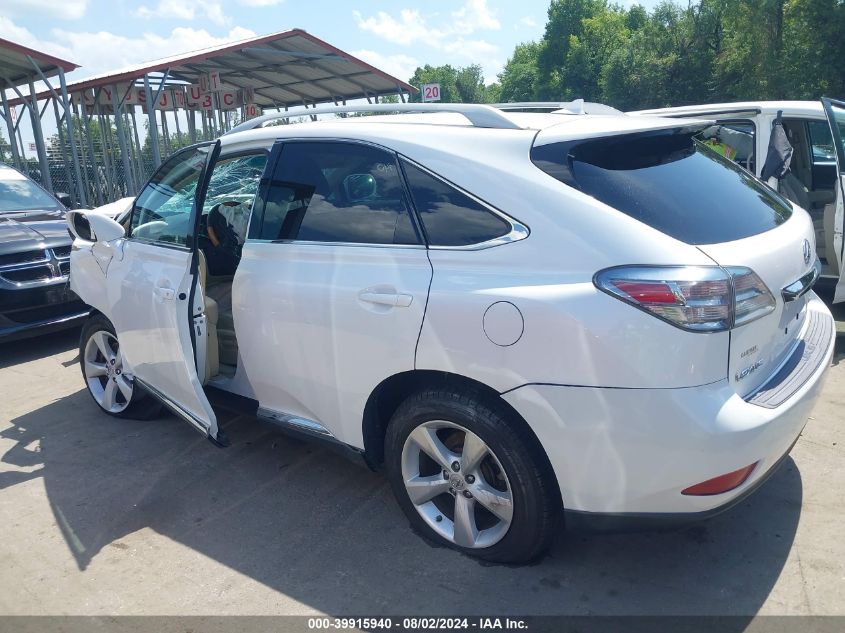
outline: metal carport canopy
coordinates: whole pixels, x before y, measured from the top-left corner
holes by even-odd
[[[67,73],[80,67],[76,64],[4,39],[0,38],[0,75],[12,85],[19,86],[27,83],[31,77],[40,78],[36,66],[44,77],[52,77],[58,75],[60,69]]]
[[[46,94],[51,95],[55,98],[54,102],[57,126],[61,125],[58,107],[59,102],[65,113],[65,121],[70,137],[70,144],[72,149],[74,170],[78,182],[80,173],[75,151],[75,147],[69,113],[69,102],[64,73],[79,68],[76,64],[4,39],[0,38],[0,103],[2,107],[0,117],[4,120],[14,164],[19,169],[23,168],[22,154],[23,148],[17,146],[16,134],[19,130],[20,120],[16,120],[12,106],[23,102],[29,112],[39,163],[42,184],[49,190],[53,190],[47,154],[41,123],[43,112],[39,110],[35,93],[34,82],[40,80],[48,87]],[[59,75],[60,95],[48,80]],[[19,97],[11,103],[7,98],[6,89],[10,89]],[[76,200],[85,204],[85,193],[80,189]],[[19,88],[27,84],[30,95],[26,98]]]
[[[292,29],[147,62],[69,84],[68,90],[75,92],[138,79],[150,73],[167,71],[170,78],[198,84],[200,76],[219,71],[222,84],[236,88],[253,88],[255,103],[263,107],[279,107],[368,97],[403,92],[417,92],[416,88],[388,74],[300,29]]]

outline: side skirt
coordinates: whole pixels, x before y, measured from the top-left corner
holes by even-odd
[[[367,460],[363,450],[353,447],[338,440],[324,427],[317,422],[300,417],[259,407],[256,414],[257,420],[271,425],[288,435],[296,438],[321,444],[327,448],[343,456],[358,465],[373,470],[372,466]]]
[[[211,404],[234,413],[256,417],[259,423],[268,425],[293,438],[321,445],[341,455],[357,465],[376,470],[366,458],[364,451],[339,441],[325,427],[314,421],[259,406],[256,400],[212,386],[206,385],[204,390]]]
[[[220,429],[216,437],[209,434],[208,429],[203,423],[192,414],[184,409],[177,403],[160,391],[137,377],[133,377],[133,382],[150,395],[158,400],[166,407],[178,417],[187,422],[194,428],[209,439],[214,444],[220,447],[224,447],[229,446],[230,442],[225,433]]]

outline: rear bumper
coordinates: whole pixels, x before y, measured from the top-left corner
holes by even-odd
[[[767,408],[738,396],[727,379],[709,385],[679,389],[622,389],[536,385],[526,385],[503,396],[528,421],[546,450],[557,477],[570,525],[618,529],[627,524],[651,527],[662,524],[701,519],[723,511],[757,488],[774,470],[798,438],[822,386],[835,344],[833,319],[824,304],[814,296],[807,305],[816,314],[826,335],[813,354],[803,356],[801,383],[792,385],[790,395],[777,406]],[[707,496],[681,495],[683,489],[757,462],[756,468],[743,484],[725,493]]]
[[[565,526],[568,530],[577,532],[608,533],[671,529],[710,519],[738,505],[762,486],[779,468],[786,459],[798,438],[772,467],[730,500],[712,509],[696,512],[654,513],[614,513],[588,512],[564,509]]]
[[[89,309],[68,287],[66,282],[21,289],[0,288],[0,341],[8,341],[75,326],[88,315]]]

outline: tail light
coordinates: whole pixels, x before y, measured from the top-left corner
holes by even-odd
[[[775,306],[774,297],[760,278],[751,270],[747,268],[732,267],[727,269],[728,273],[732,276],[734,288],[734,326],[738,326],[755,320],[773,311]]]
[[[685,330],[700,332],[717,332],[748,323],[773,311],[775,306],[774,297],[759,277],[751,270],[745,267],[691,266],[665,267],[632,266],[607,269],[596,274],[594,282],[597,287],[615,297]]]

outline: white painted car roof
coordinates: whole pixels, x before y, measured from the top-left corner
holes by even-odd
[[[813,118],[825,118],[824,110],[821,101],[747,101],[741,102],[694,105],[636,111],[628,114],[640,115],[683,114],[713,114],[728,111],[757,111],[761,114],[776,115],[778,111],[783,111],[784,116],[807,116]]]
[[[620,115],[594,115],[547,113],[523,113],[505,112],[506,116],[518,125],[520,129],[504,129],[474,126],[460,113],[420,113],[325,119],[317,121],[265,127],[228,134],[221,137],[222,147],[264,141],[267,145],[280,138],[328,138],[362,140],[394,146],[408,144],[444,149],[452,146],[456,154],[462,153],[457,146],[460,141],[472,139],[521,139],[530,143],[537,137],[538,144],[678,127],[678,119],[656,117]]]

